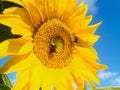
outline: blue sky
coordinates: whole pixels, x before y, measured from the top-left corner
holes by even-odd
[[[120,49],[120,17],[120,13],[119,8],[120,10],[120,4],[119,6],[120,1],[118,0],[85,0],[89,7],[89,14],[91,14],[93,15],[93,19],[92,23],[100,22],[102,19],[103,23],[98,29],[96,33],[97,35],[98,33],[101,37],[97,43],[96,42],[95,47],[98,52],[100,60],[100,63],[103,63],[109,66],[109,68],[107,70],[99,72],[99,76],[101,80],[101,84],[100,85],[96,85],[97,87],[110,86],[120,86],[120,53],[119,55]]]
[[[97,43],[94,46],[98,52],[100,60],[100,64],[101,63],[108,65],[110,67],[107,70],[99,72],[99,76],[101,80],[101,84],[100,85],[96,85],[97,87],[110,86],[120,86],[120,53],[119,55],[120,49],[120,16],[120,10],[119,12],[120,7],[119,2],[120,4],[120,0],[85,0],[86,4],[88,4],[89,8],[89,10],[88,14],[92,14],[93,16],[93,22],[92,20],[91,24],[96,23],[102,20],[103,22],[103,23],[98,29],[96,33],[97,35],[98,33],[101,37]],[[13,83],[14,81],[15,83],[15,73],[11,74],[9,74],[9,76]],[[7,58],[2,59],[0,63],[0,67],[1,66],[3,62],[9,58],[10,57],[5,57]]]

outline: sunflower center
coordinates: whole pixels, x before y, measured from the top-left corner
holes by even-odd
[[[53,37],[51,40],[50,45],[51,45],[50,49],[50,53],[58,52],[62,51],[63,47],[63,39],[61,37],[55,36],[57,37]]]
[[[48,21],[42,25],[41,26],[38,30],[34,36],[34,49],[33,47],[34,52],[39,60],[40,60],[43,65],[49,68],[61,68],[65,67],[69,65],[71,61],[71,57],[73,41],[73,38],[70,32],[69,33],[69,29],[65,24],[58,20],[54,19]]]

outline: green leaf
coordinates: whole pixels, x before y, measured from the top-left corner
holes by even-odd
[[[6,77],[8,76],[4,74],[0,74],[0,90],[11,90],[12,85],[8,77]]]
[[[0,90],[11,90],[11,88],[5,85],[1,85],[0,83]]]
[[[4,41],[5,40],[13,37],[12,33],[9,31],[12,30],[8,27],[4,25],[0,24],[0,42]]]
[[[14,38],[18,38],[22,36],[19,35],[13,35],[11,32],[11,28],[7,26],[0,24],[0,42],[5,41],[3,40]]]

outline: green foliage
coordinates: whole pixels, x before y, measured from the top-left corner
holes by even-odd
[[[7,39],[14,38],[18,38],[22,36],[19,35],[13,35],[11,32],[11,28],[7,26],[0,24],[0,42],[1,42]]]
[[[5,85],[1,85],[0,83],[0,90],[11,90],[11,88]]]
[[[8,77],[6,77],[8,76],[4,74],[0,74],[0,90],[11,90],[12,85]]]

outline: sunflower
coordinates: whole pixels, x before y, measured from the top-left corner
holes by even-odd
[[[106,66],[98,63],[98,55],[94,48],[93,49],[93,45],[99,38],[99,36],[94,34],[97,28],[100,26],[101,22],[93,25],[89,25],[92,19],[92,16],[86,16],[88,9],[87,5],[84,4],[83,0],[80,5],[77,6],[78,0],[6,0],[8,1],[16,3],[23,7],[11,7],[4,10],[2,15],[0,13],[0,23],[11,27],[11,32],[15,35],[19,35],[19,38],[8,39],[0,43],[0,57],[2,58],[6,56],[11,56],[11,59],[4,64],[0,70],[0,73],[4,73],[17,72],[17,80],[13,88],[13,90],[50,90],[54,87],[54,90],[74,90],[75,87],[78,90],[86,90],[85,82],[87,82],[93,89],[95,81],[98,85],[100,82],[97,74],[98,70],[105,69]],[[76,87],[73,86],[74,83]]]

